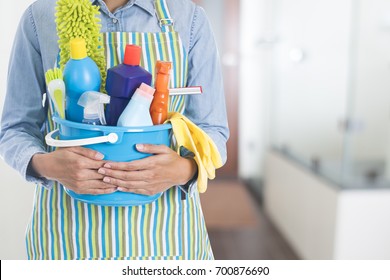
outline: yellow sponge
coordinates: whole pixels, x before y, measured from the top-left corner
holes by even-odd
[[[104,55],[104,48],[102,42],[102,35],[100,32],[101,27],[99,15],[100,15],[99,7],[91,4],[93,3],[89,0],[58,0],[56,7],[56,19],[57,33],[59,38],[58,42],[60,50],[60,68],[63,69],[65,65],[70,58],[70,40],[73,38],[84,38],[86,42],[87,54],[98,66],[100,70],[102,81],[101,89],[105,89],[106,67],[106,63]]]

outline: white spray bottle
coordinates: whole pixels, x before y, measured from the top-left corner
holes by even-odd
[[[110,97],[106,94],[100,92],[94,91],[88,91],[83,93],[80,97],[78,101],[78,105],[84,107],[84,114],[82,122],[86,124],[99,125],[106,125],[106,121],[104,111],[104,104],[108,104],[110,101]]]

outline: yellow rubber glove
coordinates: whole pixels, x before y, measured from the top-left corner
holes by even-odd
[[[201,193],[205,192],[207,188],[207,179],[215,179],[215,169],[222,167],[222,160],[217,147],[211,138],[206,133],[187,118],[181,114],[176,112],[169,112],[167,122],[171,122],[173,133],[177,142],[177,152],[179,153],[181,145],[194,154],[194,159],[198,166],[198,176],[197,181],[198,191]]]

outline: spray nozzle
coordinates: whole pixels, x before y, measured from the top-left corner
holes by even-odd
[[[84,107],[84,119],[94,119],[99,118],[99,120],[102,125],[106,125],[106,123],[104,111],[104,104],[106,104],[110,103],[110,98],[111,97],[106,94],[100,92],[92,91],[85,91],[80,97],[78,101],[78,105]]]

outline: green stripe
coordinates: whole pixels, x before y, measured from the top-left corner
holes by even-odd
[[[158,255],[163,255],[163,245],[162,241],[163,235],[162,231],[163,213],[163,199],[162,199],[164,195],[162,195],[160,199],[157,200],[157,207],[158,211],[156,227],[156,242],[157,250],[156,250]]]
[[[174,193],[176,192],[175,187],[170,189],[169,189],[168,193],[170,201],[171,209],[171,214],[169,227],[170,231],[174,231],[175,232],[176,227],[177,211],[176,206]],[[170,254],[172,255],[176,255],[177,251],[177,249],[175,239],[175,234],[170,234],[170,238],[169,239],[171,244],[169,246],[171,250]]]
[[[112,242],[112,232],[111,228],[112,224],[112,214],[110,210],[112,208],[108,207],[103,207],[106,217],[105,224],[104,224],[106,240],[105,239],[106,249],[107,258],[110,258],[112,255],[113,257]]]
[[[91,205],[91,212],[92,220],[91,231],[92,237],[91,235],[93,247],[89,249],[92,252],[91,257],[96,257],[101,255],[99,243],[100,226],[101,227],[102,226],[99,221],[100,213],[97,206]]]
[[[65,234],[66,246],[68,254],[69,259],[74,259],[75,255],[74,254],[73,245],[72,240],[73,242],[73,231],[72,233],[73,228],[72,215],[71,198],[68,195],[64,195],[64,206],[65,212],[64,210],[65,220],[64,218],[65,224]]]
[[[120,245],[119,247],[120,251],[118,252],[119,256],[125,256],[126,254],[126,253],[125,249],[128,245],[126,241],[126,237],[127,233],[125,231],[125,223],[126,225],[125,216],[125,207],[119,207],[118,210],[118,219],[119,223],[118,232],[119,235],[118,242],[120,241],[120,244],[122,244],[122,246]]]
[[[150,227],[151,219],[151,212],[150,205],[146,205],[144,206],[145,210],[144,213],[145,217],[144,222],[144,244],[145,248],[144,251],[147,255],[148,256],[152,255],[151,245],[150,240],[150,235],[151,225]]]
[[[49,245],[48,238],[49,234],[48,230],[48,212],[42,210],[43,212],[41,224],[41,227],[43,231],[43,240],[41,241],[43,244],[43,259],[49,259],[50,254],[49,249]],[[42,193],[43,197],[43,200],[42,198],[43,204],[43,205],[46,209],[48,201],[48,197],[47,192],[44,188]]]
[[[84,210],[83,203],[75,201],[76,205],[76,206],[78,209],[78,217],[77,217],[79,225],[79,231],[80,232],[76,233],[76,238],[78,238],[80,249],[80,253],[79,258],[82,259],[86,258],[86,239],[85,241],[86,231],[85,226],[86,224]]]
[[[35,202],[37,206],[35,208],[34,206],[33,224],[33,237],[32,237],[35,250],[35,256],[33,256],[37,259],[41,258],[40,257],[39,250],[40,252],[40,245],[38,237],[39,233],[40,233],[38,225],[38,221],[39,211],[41,209],[37,209],[40,207],[39,202],[40,193],[39,191],[41,187],[39,187],[38,189],[37,187],[36,198],[36,202]]]
[[[192,198],[189,202],[190,208],[188,209],[189,211],[189,221],[188,221],[190,225],[189,240],[189,248],[193,248],[191,249],[190,250],[190,257],[192,260],[195,259],[194,250],[192,249],[196,246],[194,238],[195,231],[194,226],[195,228],[194,219],[194,204]]]
[[[58,189],[59,187],[57,182],[56,181],[54,186],[52,190],[53,194],[51,216],[51,224],[54,228],[53,240],[54,252],[54,258],[56,259],[60,258],[61,254],[60,255],[61,249],[59,237],[60,235],[59,223],[58,225],[59,220],[55,218],[58,217]]]
[[[132,248],[133,248],[131,256],[139,256],[139,251],[137,239],[136,237],[138,236],[138,227],[139,227],[137,219],[138,219],[138,217],[139,207],[133,207],[131,223],[132,229],[132,236],[135,238],[132,238]]]

